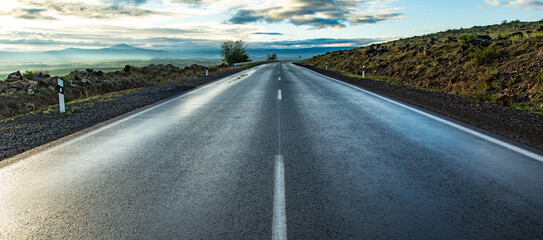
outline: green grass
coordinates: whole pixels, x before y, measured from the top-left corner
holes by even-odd
[[[0,122],[8,122],[13,121],[13,118],[7,118],[3,119],[0,119]]]

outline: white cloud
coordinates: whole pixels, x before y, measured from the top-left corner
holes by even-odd
[[[543,1],[539,0],[512,0],[514,1],[508,0],[485,0],[486,3],[493,6],[505,6],[520,7],[527,8],[532,7],[539,8],[543,8]]]
[[[258,22],[266,22],[270,23],[287,22],[296,25],[306,25],[317,29],[328,28],[344,28],[348,25],[372,24],[381,21],[395,19],[403,16],[399,8],[393,8],[388,5],[394,2],[394,0],[369,1],[358,0],[292,0],[283,2],[271,6],[256,8],[244,8],[236,10],[233,16],[227,22],[234,24],[242,24]]]
[[[215,43],[227,39],[244,39],[250,42],[286,41],[299,40],[306,38],[327,37],[316,33],[323,28],[337,28],[378,22],[401,17],[401,9],[390,6],[397,0],[374,0],[370,1],[358,0],[223,0],[216,1],[206,0],[3,0],[3,10],[0,14],[0,49],[50,50],[71,47],[98,48],[123,43],[139,47],[168,48],[189,44],[198,45],[201,41],[205,44]],[[249,19],[237,19],[241,24],[231,24],[246,10],[250,18],[254,13],[257,21]],[[329,46],[342,46],[353,42],[331,42]],[[302,32],[296,26],[306,26]]]

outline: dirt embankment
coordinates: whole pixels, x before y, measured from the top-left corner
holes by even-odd
[[[306,65],[300,65],[325,75],[395,98],[430,110],[475,126],[541,149],[543,149],[543,115],[528,112],[474,99],[466,98],[434,91],[429,91],[403,85],[396,85],[385,82],[346,76],[340,73]]]

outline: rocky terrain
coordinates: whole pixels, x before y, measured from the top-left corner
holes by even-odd
[[[366,77],[398,85],[406,85],[417,88],[440,92],[497,104],[526,111],[543,114],[543,20],[536,22],[522,22],[516,21],[488,26],[479,26],[467,29],[450,30],[428,35],[415,37],[343,51],[337,51],[314,57],[303,61],[304,65],[335,71],[351,77],[360,78],[364,70]]]
[[[193,66],[182,69],[169,65],[164,66],[151,66],[144,68],[135,68],[128,66],[123,70],[115,73],[103,73],[90,70],[83,72],[76,71],[64,77],[68,84],[66,97],[73,100],[66,104],[66,114],[59,113],[55,87],[57,77],[52,77],[45,74],[39,74],[31,80],[25,78],[19,73],[10,74],[9,81],[1,83],[4,87],[1,102],[3,116],[14,116],[0,121],[0,160],[16,155],[81,130],[134,110],[176,95],[200,85],[228,76],[251,66],[247,66],[240,68],[230,69],[223,66],[214,68],[209,76],[205,76],[205,68],[198,66]],[[160,77],[163,79],[156,79],[151,76]],[[17,110],[20,106],[23,110]]]
[[[57,79],[64,79],[65,89],[65,97],[67,102],[77,99],[86,98],[107,93],[131,89],[171,82],[188,82],[187,79],[205,76],[205,66],[195,65],[180,68],[169,64],[167,65],[152,65],[140,68],[134,67],[127,65],[123,70],[119,71],[106,73],[89,69],[85,71],[74,71],[65,76],[50,76],[49,74],[29,72],[22,73],[18,71],[9,75],[6,80],[0,82],[0,120],[4,120],[16,116],[43,109],[58,103],[57,92]],[[209,68],[209,72],[215,72],[227,68],[226,64]]]

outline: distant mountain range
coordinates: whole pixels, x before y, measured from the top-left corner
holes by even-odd
[[[168,52],[159,50],[151,50],[133,47],[125,44],[120,44],[108,48],[96,49],[90,49],[70,48],[59,50],[36,52],[0,52],[0,61],[31,62],[43,62],[76,61],[98,61],[121,60],[145,60],[154,58],[168,54]]]
[[[180,59],[197,58],[220,59],[220,48],[192,49],[170,51],[145,49],[130,46],[125,44],[120,44],[108,48],[94,49],[69,48],[61,50],[24,52],[4,52],[0,51],[0,61],[21,62],[53,62],[76,61],[107,61],[130,60],[147,60],[161,58],[169,58]],[[249,57],[254,60],[260,60],[265,59],[267,54],[277,53],[279,60],[295,60],[301,57],[303,59],[333,51],[351,49],[349,48],[323,47],[317,48],[291,49],[248,49]]]

